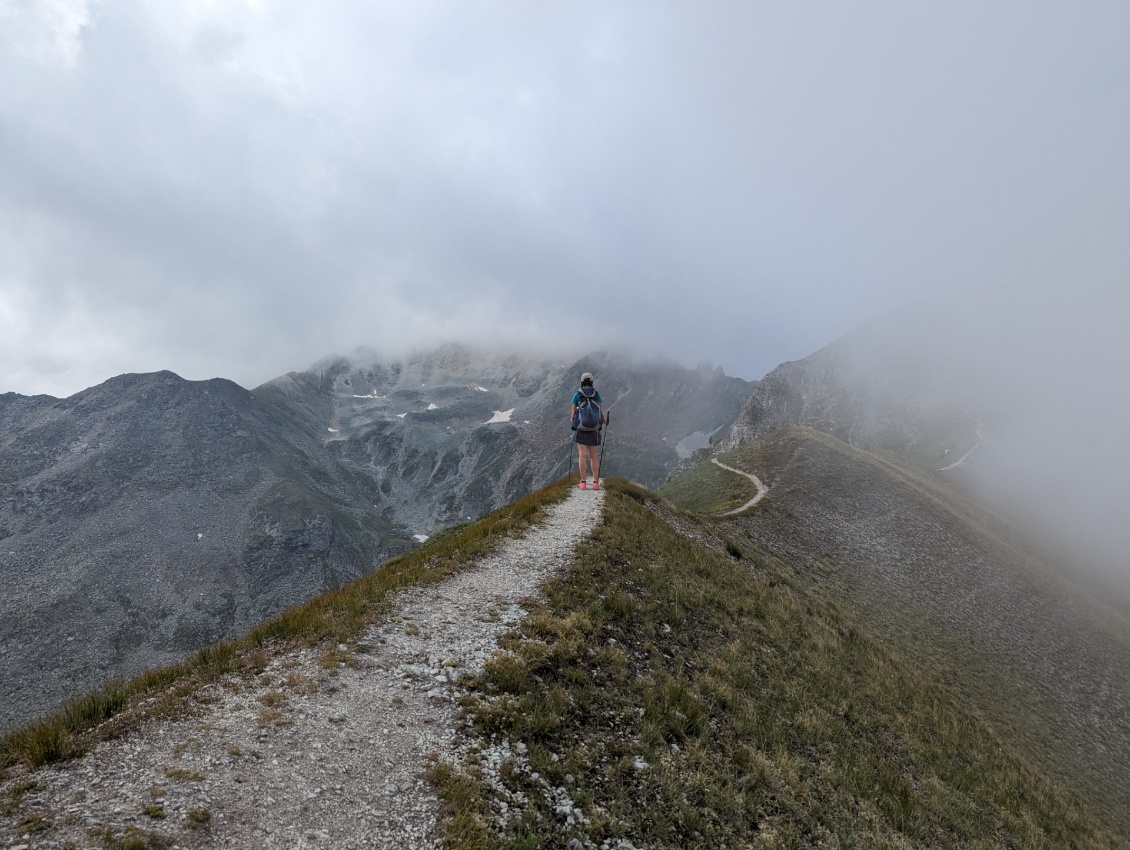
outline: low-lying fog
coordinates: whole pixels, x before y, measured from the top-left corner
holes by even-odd
[[[1130,286],[1114,284],[1038,285],[1031,282],[1026,286],[964,292],[883,318],[859,331],[892,335],[881,347],[893,360],[916,364],[943,395],[983,422],[983,443],[963,465],[979,490],[1005,512],[1031,522],[1074,550],[1082,550],[1093,565],[1130,588],[1130,339],[1125,326],[1130,310]]]

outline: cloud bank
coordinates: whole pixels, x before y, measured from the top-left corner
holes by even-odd
[[[958,3],[916,8],[898,4],[582,3],[558,4],[232,0],[0,0],[0,391],[70,393],[120,372],[170,368],[190,378],[228,376],[248,386],[362,343],[392,352],[448,339],[531,347],[630,344],[689,362],[710,358],[743,377],[757,378],[782,360],[801,357],[875,314],[927,296],[982,297],[1018,288],[1028,296],[1088,290],[1098,315],[1120,306],[1130,267],[1130,49],[1130,9],[1123,4]]]

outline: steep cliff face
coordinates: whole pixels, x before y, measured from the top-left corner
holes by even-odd
[[[729,427],[751,385],[711,369],[689,370],[667,363],[637,363],[601,354],[570,364],[535,357],[448,347],[392,362],[366,352],[327,359],[304,373],[291,373],[249,392],[226,380],[188,382],[169,372],[122,376],[68,398],[0,396],[0,573],[6,585],[0,605],[0,731],[112,676],[133,674],[215,640],[245,632],[254,622],[375,568],[383,559],[446,526],[481,515],[562,476],[575,460],[568,424],[568,401],[582,371],[594,371],[612,417],[605,460],[608,471],[655,484],[678,457],[680,444]]]

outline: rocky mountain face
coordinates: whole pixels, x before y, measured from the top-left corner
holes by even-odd
[[[605,472],[652,484],[660,482],[675,462],[729,426],[753,385],[705,365],[693,371],[664,362],[637,362],[603,352],[569,363],[519,355],[490,355],[452,345],[389,364],[367,351],[328,359],[306,372],[288,374],[257,389],[255,394],[264,404],[295,412],[310,435],[320,434],[331,457],[374,483],[395,509],[395,517],[419,535],[489,511],[564,475],[577,461],[569,426],[569,401],[583,371],[593,371],[611,421],[606,433]]]
[[[1130,668],[1125,661],[1130,643],[1125,547],[1105,559],[1080,530],[1102,529],[1102,516],[1119,523],[1125,490],[1104,485],[1095,467],[1117,465],[1119,452],[1097,450],[1112,412],[1104,405],[1078,402],[1096,382],[1070,373],[1071,393],[1032,357],[1033,346],[1017,344],[1022,334],[977,314],[976,302],[926,305],[875,320],[802,360],[782,364],[765,377],[747,399],[729,434],[713,451],[731,451],[771,487],[765,505],[732,522],[851,607],[852,611],[953,686],[1043,767],[1066,778],[1080,796],[1102,801],[1117,832],[1130,829],[1124,799],[1130,779]],[[676,471],[693,470],[702,452]]]
[[[327,359],[306,372],[288,374],[250,392],[226,380],[188,382],[168,372],[121,376],[66,399],[0,394],[0,571],[5,587],[0,610],[0,732],[113,676],[134,674],[221,638],[235,636],[277,611],[366,572],[420,536],[494,509],[563,475],[575,458],[568,428],[568,401],[582,371],[593,371],[611,416],[605,462],[608,473],[658,483],[679,457],[727,430],[753,385],[704,366],[697,370],[598,354],[573,363],[448,347],[395,362],[367,352]]]
[[[191,649],[245,630],[272,613],[370,569],[372,564],[408,544],[383,512],[384,495],[324,452],[321,443],[229,380],[190,382],[166,372],[121,376],[67,399],[0,395],[0,561],[5,590],[0,602],[0,729],[113,676],[127,674],[178,658]]]
[[[814,427],[855,446],[870,450],[889,450],[912,456],[924,465],[938,469],[957,462],[982,441],[985,412],[965,392],[968,386],[959,376],[959,369],[947,367],[954,358],[946,350],[956,347],[927,317],[911,312],[873,321],[802,360],[783,363],[764,377],[745,403],[722,448],[728,449],[752,442],[778,428],[794,425]]]

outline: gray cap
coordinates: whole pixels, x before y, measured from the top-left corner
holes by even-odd
[[[581,377],[581,382],[590,381],[594,380],[593,376],[591,372],[584,372]]]

